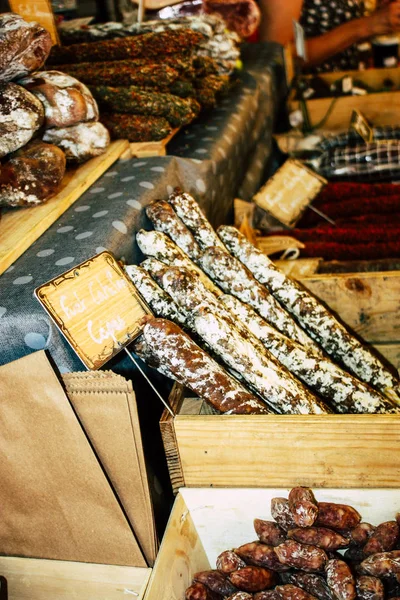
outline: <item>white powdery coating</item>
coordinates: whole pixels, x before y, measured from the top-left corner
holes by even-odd
[[[178,216],[183,222],[192,232],[196,240],[202,249],[212,246],[217,246],[224,248],[223,244],[193,197],[186,193],[180,194],[171,194],[169,201],[174,208]]]
[[[0,157],[17,150],[26,144],[30,140],[41,125],[43,119],[44,113],[43,107],[38,99],[32,94],[23,88],[13,83],[7,83],[2,86],[1,94],[0,113]]]
[[[153,257],[169,265],[184,267],[197,275],[210,291],[219,296],[221,292],[197,265],[191,261],[187,255],[164,233],[157,231],[147,231],[141,230],[136,234],[136,239],[139,247],[143,254]]]
[[[326,569],[325,568],[327,582],[333,596],[337,600],[352,600],[356,597],[355,590],[355,582],[349,567],[344,561],[334,559],[327,562]]]
[[[320,345],[336,360],[340,360],[359,378],[385,392],[387,388],[394,388],[398,383],[388,369],[362,344],[345,329],[327,309],[295,281],[290,279],[274,265],[270,259],[253,246],[239,231],[232,227],[220,227],[219,234],[229,249],[253,274],[258,281],[267,286],[281,304],[296,317],[299,322]]]
[[[27,194],[22,190],[15,189],[10,185],[2,186],[0,193],[0,206],[10,206],[35,205],[42,204],[46,200],[41,200],[34,194]]]
[[[108,146],[110,142],[110,137],[107,129],[99,122],[81,123],[74,126],[63,128],[51,128],[46,130],[43,137],[43,141],[54,144],[64,150],[67,160],[75,160],[82,161],[102,154]]]
[[[194,261],[198,260],[201,252],[200,248],[189,230],[178,217],[169,203],[162,201],[156,203],[147,207],[146,211],[147,215],[152,222],[155,229],[166,234]]]
[[[276,331],[251,308],[232,296],[225,295],[220,298],[224,305],[228,307],[234,315],[242,321],[248,328],[284,366],[320,395],[328,399],[333,403],[336,410],[341,413],[384,413],[393,409],[396,414],[400,410],[391,406],[390,402],[374,390],[344,371],[337,365],[325,357],[313,354],[312,350],[305,348]]]
[[[210,247],[209,252],[205,251],[200,260],[200,264],[209,276],[227,293],[231,293],[242,301],[251,305],[270,323],[279,331],[302,344],[315,348],[315,344],[302,330],[293,319],[279,304],[275,299],[248,271],[239,261],[226,252],[215,254],[214,249]]]
[[[162,273],[167,267],[167,265],[159,260],[151,257],[144,260],[140,265],[144,269],[148,272],[153,279],[158,275]]]
[[[317,547],[312,545],[304,545],[291,540],[288,542],[284,542],[275,548],[279,558],[283,563],[293,567],[302,569],[308,572],[309,570],[304,567],[304,561],[309,562],[315,562],[318,564],[323,562],[324,551]],[[322,569],[312,569],[312,571],[319,571]]]
[[[179,324],[185,324],[185,319],[172,299],[167,293],[163,291],[144,269],[135,265],[128,265],[124,268],[126,272],[143,298],[157,317],[169,319]]]
[[[231,377],[212,359],[204,352],[189,338],[181,332],[177,334],[173,333],[168,333],[148,323],[144,328],[144,334],[145,340],[160,363],[169,370],[177,381],[187,386],[202,397],[211,402],[215,407],[215,393],[221,394],[222,399],[220,405],[216,407],[223,412],[228,409],[232,401],[237,402],[244,406],[261,409],[259,402],[237,382]]]
[[[267,403],[279,412],[291,414],[321,414],[325,412],[313,396],[299,383],[282,371],[278,372],[275,365],[264,355],[260,355],[254,348],[251,343],[243,339],[232,324],[223,318],[216,315],[209,311],[204,310],[193,316],[193,325],[196,331],[231,368],[239,372],[245,380],[256,388]]]

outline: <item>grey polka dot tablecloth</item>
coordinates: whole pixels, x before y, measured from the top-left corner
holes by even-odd
[[[0,277],[0,337],[1,343],[0,364],[5,364],[36,350],[46,348],[62,372],[73,370],[83,370],[83,366],[35,298],[33,292],[36,287],[106,248],[128,263],[136,263],[142,258],[135,242],[135,232],[142,227],[152,228],[142,208],[157,198],[166,198],[175,186],[179,186],[195,196],[210,214],[218,215],[220,222],[228,222],[232,201],[218,197],[218,211],[211,210],[211,205],[217,205],[213,180],[203,179],[199,164],[173,157],[160,157],[117,162]]]
[[[233,202],[240,186],[247,183],[248,194],[251,187],[258,189],[258,179],[269,159],[272,125],[277,106],[281,100],[275,95],[274,70],[263,72],[262,61],[254,69],[256,78],[244,71],[233,90],[212,113],[206,113],[195,123],[181,131],[168,147],[170,156],[117,162],[0,277],[0,366],[36,350],[46,348],[61,371],[82,370],[83,366],[35,298],[32,292],[36,287],[104,249],[109,250],[128,263],[136,263],[142,258],[135,242],[135,232],[142,227],[150,227],[143,208],[155,198],[165,198],[176,185],[192,194],[204,209],[214,225],[231,222]]]

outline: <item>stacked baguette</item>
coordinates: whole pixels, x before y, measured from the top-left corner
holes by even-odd
[[[370,349],[356,338],[314,297],[299,284],[286,276],[233,227],[221,227],[215,232],[192,196],[177,190],[166,201],[155,201],[147,207],[147,214],[156,231],[139,231],[136,238],[140,249],[148,258],[139,266],[127,266],[127,272],[155,315],[145,326],[142,338],[136,344],[136,352],[149,364],[168,376],[189,387],[219,411],[233,413],[323,414],[332,413],[400,413],[399,382],[397,376],[388,369]],[[233,395],[235,402],[227,402]]]

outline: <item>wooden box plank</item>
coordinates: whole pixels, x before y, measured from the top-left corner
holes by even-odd
[[[84,164],[74,169],[67,170],[59,193],[42,205],[29,208],[10,209],[3,213],[0,222],[0,275],[36,241],[74,202],[129,148],[129,143],[125,140],[117,140],[111,144],[104,154],[88,161]]]
[[[350,122],[352,113],[354,109],[358,109],[372,125],[379,126],[396,125],[398,121],[400,109],[400,92],[390,92],[374,93],[363,96],[347,96],[341,97],[336,100],[334,108],[324,124],[324,129],[333,131],[338,130],[348,129]],[[307,100],[307,105],[312,126],[316,126],[325,117],[332,102],[333,98],[319,98]],[[289,108],[290,112],[299,109],[299,102],[293,99],[289,101]]]
[[[185,486],[190,487],[206,486],[223,487],[229,486],[242,487],[264,484],[289,487],[294,480],[301,485],[316,487],[330,486],[352,488],[357,486],[394,488],[398,486],[400,467],[397,456],[400,451],[400,419],[394,415],[367,415],[289,416],[260,415],[248,417],[236,415],[194,416],[177,416],[174,421],[175,431]]]
[[[128,597],[133,597],[139,600],[143,600],[152,569],[146,568],[126,567],[39,559],[8,557],[1,556],[0,561],[0,574],[6,577],[8,584],[8,600],[72,600],[124,600]]]
[[[301,279],[302,283],[314,294],[322,300],[334,311],[338,314],[343,321],[366,340],[372,344],[385,343],[400,343],[400,271],[389,271],[387,272],[363,273],[320,274]]]
[[[194,525],[193,520],[181,495],[179,495],[176,500],[170,517],[153,573],[151,577],[146,595],[146,600],[176,599],[182,600],[186,589],[190,584],[195,573],[209,568],[209,562],[206,556],[202,543]]]
[[[183,488],[176,500],[153,572],[150,585],[144,600],[182,600],[196,570],[215,568],[216,558],[224,550],[234,548],[255,538],[253,518],[271,520],[270,506],[272,497],[287,497],[291,487],[298,485],[296,476],[287,487],[264,489],[209,489],[199,488],[191,489]],[[328,489],[313,489],[318,501],[328,501],[352,505],[361,513],[363,520],[376,525],[387,520],[392,520],[400,508],[400,490],[365,489],[357,488],[353,490],[331,489],[329,480],[327,484]],[[199,547],[202,548],[199,561]],[[261,480],[261,487],[266,483]]]

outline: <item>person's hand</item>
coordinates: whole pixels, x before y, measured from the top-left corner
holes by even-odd
[[[368,27],[370,36],[390,34],[400,29],[400,0],[395,0],[392,2],[386,2],[371,15],[367,17],[368,21]]]

